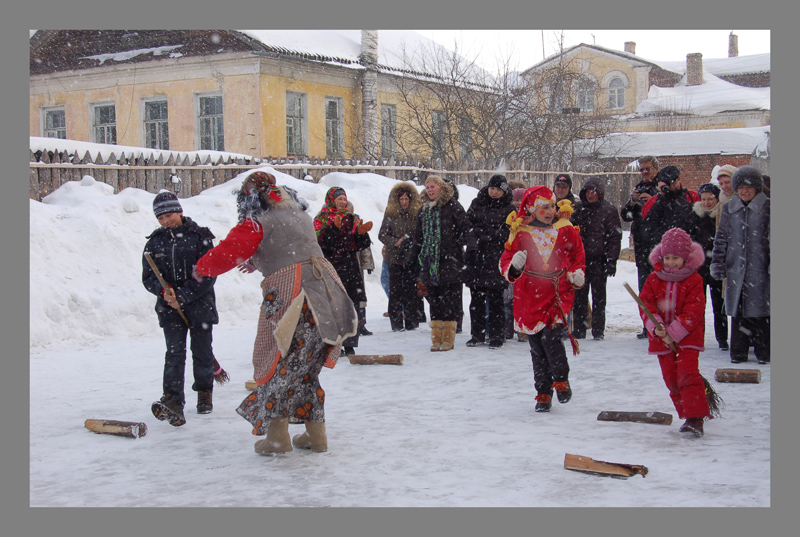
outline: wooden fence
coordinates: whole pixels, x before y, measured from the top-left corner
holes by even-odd
[[[253,159],[222,157],[213,162],[207,155],[203,161],[197,153],[179,154],[171,153],[165,161],[164,154],[142,153],[127,156],[122,152],[118,158],[113,152],[104,161],[99,152],[95,158],[88,151],[81,157],[77,152],[30,151],[30,198],[38,201],[68,181],[79,181],[83,176],[88,175],[113,187],[115,193],[129,187],[138,188],[153,193],[163,189],[176,190],[179,197],[194,196],[206,189],[226,182],[244,171],[267,166],[296,178],[317,182],[323,176],[334,172],[355,173],[373,173],[400,180],[410,180],[422,185],[428,175],[435,174],[459,184],[465,184],[479,188],[485,185],[493,174],[502,173],[509,181],[518,180],[529,186],[540,184],[551,186],[559,171],[540,171],[527,169],[525,163],[483,162],[468,165],[427,160],[393,159],[364,161],[355,159],[313,159],[273,158]],[[606,180],[605,198],[617,207],[624,203],[639,177],[638,173],[627,171],[589,171],[585,172],[569,172],[573,179],[573,192],[577,195],[588,177],[599,176]]]

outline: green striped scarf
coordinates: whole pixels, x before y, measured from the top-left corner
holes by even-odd
[[[437,203],[431,207],[423,210],[422,221],[423,240],[419,256],[419,261],[423,271],[429,275],[431,284],[436,285],[439,283],[439,272],[440,246],[441,238],[440,234],[441,228],[440,216],[441,208]]]

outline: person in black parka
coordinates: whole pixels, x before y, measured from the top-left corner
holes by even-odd
[[[506,221],[509,214],[515,210],[512,200],[512,192],[504,175],[493,175],[486,186],[480,190],[467,211],[467,216],[471,226],[466,236],[466,258],[467,272],[466,285],[470,288],[471,300],[469,308],[471,327],[471,337],[466,346],[473,347],[485,343],[487,328],[487,304],[488,306],[488,336],[490,349],[503,346],[505,317],[503,298],[503,293],[508,283],[499,271],[499,260],[504,250],[504,245],[509,235],[510,228]]]
[[[571,220],[572,224],[579,228],[585,251],[586,267],[585,285],[577,290],[573,307],[573,336],[577,339],[585,338],[588,325],[589,293],[591,288],[592,300],[592,310],[591,331],[594,339],[600,340],[604,339],[605,321],[606,291],[607,278],[616,274],[616,264],[620,252],[622,233],[620,217],[616,208],[604,199],[605,185],[601,177],[591,176],[579,193],[581,204],[576,210]]]
[[[179,426],[185,423],[183,408],[185,403],[184,384],[187,333],[190,334],[194,382],[191,389],[198,392],[197,407],[198,415],[212,412],[213,369],[212,326],[219,321],[215,300],[214,285],[216,278],[202,278],[198,282],[192,275],[193,269],[199,259],[213,247],[214,236],[208,228],[200,226],[191,219],[183,216],[182,209],[177,197],[171,192],[163,191],[154,198],[153,210],[161,226],[149,235],[144,250],[142,262],[142,281],[145,288],[157,297],[155,310],[164,333],[167,348],[163,376],[163,397],[153,404],[152,411],[159,420],[167,419],[171,425]],[[146,259],[144,253],[150,255],[170,288],[165,291]],[[188,327],[178,312],[179,306],[189,323]]]

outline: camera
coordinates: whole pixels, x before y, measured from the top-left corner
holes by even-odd
[[[671,191],[669,184],[664,184],[658,189],[664,194],[669,194]]]
[[[639,186],[634,189],[634,192],[639,193],[637,194],[649,193],[650,189],[650,187],[646,186]]]

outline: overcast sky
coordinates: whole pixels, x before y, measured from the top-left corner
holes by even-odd
[[[687,53],[701,52],[704,58],[723,58],[728,56],[728,37],[731,31],[738,36],[739,55],[743,56],[770,52],[770,30],[649,30],[563,30],[564,48],[583,43],[592,44],[623,51],[626,40],[636,42],[636,55],[648,60],[685,60]],[[562,30],[417,30],[422,34],[452,49],[456,43],[464,57],[477,60],[485,69],[494,70],[497,58],[511,57],[518,65],[511,65],[511,70],[525,70],[558,50]]]

